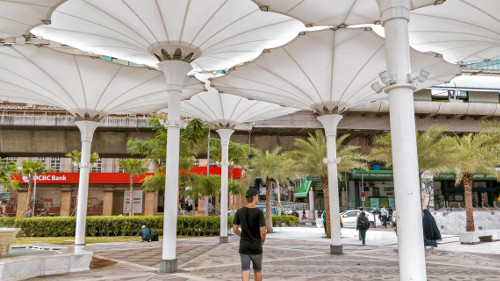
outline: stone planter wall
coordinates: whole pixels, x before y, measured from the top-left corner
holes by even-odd
[[[465,231],[466,227],[466,218],[465,211],[432,211],[431,213],[434,217],[436,221],[437,225],[443,235],[444,234],[457,235]],[[495,210],[493,211],[474,211],[474,217],[475,227],[476,231],[481,230],[489,230],[500,229],[500,210]]]

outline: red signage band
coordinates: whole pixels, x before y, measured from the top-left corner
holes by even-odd
[[[130,184],[130,179],[128,173],[89,173],[89,184]],[[37,184],[49,184],[53,183],[64,184],[75,184],[79,183],[79,173],[50,173],[42,175],[38,175],[36,181]],[[241,178],[242,174],[242,168],[232,168],[232,174],[229,168],[228,177]],[[206,167],[192,167],[189,172],[201,175],[206,175],[207,169]],[[29,177],[15,174],[12,177],[20,183],[28,183]],[[145,177],[154,174],[152,173],[148,173],[143,175],[137,176],[133,178],[134,183],[142,183]],[[221,175],[221,167],[210,167],[209,169],[210,175]],[[184,171],[181,175],[185,174]]]

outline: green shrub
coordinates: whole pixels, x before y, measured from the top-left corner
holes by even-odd
[[[86,223],[86,236],[131,236],[136,234],[140,229],[142,225],[146,225],[153,231],[157,231],[161,236],[163,233],[163,216],[135,216],[131,217],[115,216],[88,216]],[[75,236],[76,217],[40,217],[30,218],[0,217],[0,226],[7,227],[16,227],[22,229],[17,236],[38,237]],[[204,217],[198,216],[194,217],[188,216],[178,216],[177,225],[177,234],[189,236],[211,236],[220,234],[220,217]],[[228,216],[228,228],[232,227],[233,218]]]
[[[16,218],[17,217],[0,217],[0,227],[12,227],[14,226],[14,222]]]
[[[284,222],[287,226],[294,227],[300,224],[299,220],[296,216],[288,215],[283,215],[281,216],[275,215],[272,216],[273,225],[276,226],[281,227]]]

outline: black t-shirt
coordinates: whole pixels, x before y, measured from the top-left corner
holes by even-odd
[[[240,254],[255,255],[262,254],[262,245],[261,241],[260,228],[266,225],[263,212],[256,208],[251,208],[243,207],[236,212],[233,222],[234,225],[241,225],[241,235],[239,251]]]

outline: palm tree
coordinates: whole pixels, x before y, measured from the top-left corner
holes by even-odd
[[[448,138],[444,138],[444,132],[448,129],[445,127],[437,125],[433,125],[426,131],[421,133],[417,133],[417,148],[419,171],[419,180],[421,186],[422,177],[423,173],[427,171],[433,174],[441,172],[447,171],[453,162],[450,156],[453,152],[453,142]],[[371,154],[368,157],[370,161],[377,161],[392,166],[392,156],[391,137],[390,133],[382,135],[374,136],[372,141],[377,147],[371,150]],[[430,189],[426,191],[430,194]]]
[[[79,151],[75,150],[74,150],[71,152],[66,154],[67,157],[70,158],[71,162],[76,166],[81,162],[81,154]],[[90,155],[90,164],[94,164],[95,163],[99,160],[99,155],[95,152]]]
[[[16,163],[11,161],[8,161],[8,162],[4,159],[0,158],[0,183],[2,187],[2,190],[5,191],[15,190],[19,189],[19,183],[14,179],[12,179],[12,174],[16,173],[17,169]]]
[[[234,166],[245,167],[248,165],[248,155],[250,151],[248,144],[243,144],[230,141],[228,149],[228,160],[230,164],[230,173],[231,181],[233,181],[233,170]],[[216,161],[220,161],[221,157],[221,147],[220,140],[218,139],[211,138],[209,147],[210,149],[210,158]],[[228,187],[229,196],[230,200],[230,209],[234,212],[234,195],[243,194],[246,189],[244,189],[242,194],[240,188],[233,189],[230,187]],[[233,186],[236,187],[241,184],[235,181]]]
[[[499,177],[499,175],[495,168],[498,163],[498,143],[491,143],[491,135],[484,133],[479,133],[477,134],[469,134],[461,137],[457,136],[448,136],[444,138],[454,143],[453,147],[454,153],[450,156],[454,162],[454,168],[456,175],[456,184],[463,182],[464,190],[464,196],[466,212],[466,231],[475,231],[472,201],[472,185],[474,172],[485,172]]]
[[[266,229],[268,233],[273,233],[272,220],[271,197],[272,180],[280,177],[282,173],[283,166],[282,165],[286,159],[284,154],[280,154],[282,148],[278,146],[274,148],[271,152],[267,151],[264,152],[261,150],[253,148],[252,150],[253,154],[253,158],[250,159],[250,166],[251,170],[250,174],[250,178],[254,178],[260,176],[265,179],[266,187]]]
[[[144,167],[145,161],[145,160],[126,158],[128,159],[123,159],[118,161],[119,164],[124,171],[129,174],[130,184],[130,191],[129,195],[130,200],[129,209],[129,216],[133,216],[133,193],[134,187],[133,189],[134,182],[133,180],[136,175],[141,175],[147,172],[148,169]]]
[[[48,173],[54,172],[54,170],[52,169],[47,169],[45,163],[41,161],[22,161],[21,172],[22,175],[28,177],[28,187],[27,198],[25,208],[25,212],[29,207],[30,203],[30,199],[32,195],[32,191],[33,179],[35,175],[42,175]],[[35,210],[32,211],[35,212]]]
[[[489,139],[489,140],[488,144],[493,146],[493,149],[497,151],[496,154],[497,156],[496,167],[500,167],[500,135],[500,121],[484,121],[481,127],[482,131]]]
[[[323,192],[326,217],[326,221],[327,237],[331,238],[330,215],[328,177],[328,167],[323,161],[327,154],[326,138],[322,130],[316,130],[314,135],[310,134],[306,140],[300,139],[296,139],[294,144],[296,149],[290,152],[290,157],[296,160],[295,165],[295,169],[296,173],[314,175],[320,178]],[[337,155],[341,160],[337,167],[339,179],[344,172],[356,168],[365,168],[366,164],[361,160],[361,154],[354,151],[359,148],[358,146],[342,145],[345,140],[349,137],[349,133],[336,138]]]

